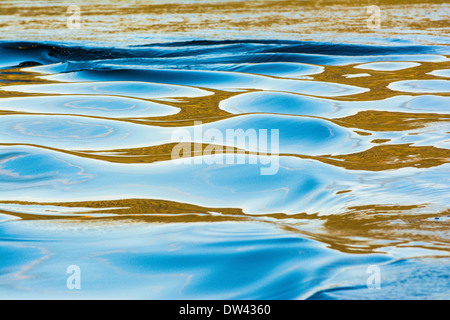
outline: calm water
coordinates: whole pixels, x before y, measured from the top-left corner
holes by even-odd
[[[75,41],[0,41],[0,298],[241,299],[449,299],[450,134],[450,51],[446,45],[386,42],[380,45],[284,40],[200,40],[175,41],[134,44]],[[233,139],[216,139],[231,130],[257,131],[259,142],[240,144]],[[68,266],[77,265],[81,271],[81,290],[67,288]],[[179,143],[191,147],[190,162],[173,159],[172,152]],[[380,271],[380,289],[373,289],[368,283],[374,268]],[[261,144],[263,130],[278,130],[278,135]],[[207,156],[203,151],[210,145],[227,147]],[[273,164],[275,174],[261,174]],[[270,154],[272,142],[277,143],[277,152]]]

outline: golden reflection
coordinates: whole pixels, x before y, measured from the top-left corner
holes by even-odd
[[[449,251],[448,228],[450,221],[450,210],[431,214],[426,204],[398,206],[368,205],[348,208],[345,213],[320,216],[316,214],[301,213],[290,215],[281,213],[273,214],[251,215],[243,213],[241,209],[235,208],[210,208],[164,200],[138,199],[119,200],[93,201],[54,203],[48,203],[17,201],[0,201],[1,204],[20,205],[58,206],[63,208],[87,208],[85,212],[79,212],[68,215],[54,215],[19,213],[1,209],[0,212],[26,220],[44,220],[77,223],[109,223],[113,222],[136,223],[197,223],[201,222],[250,221],[273,224],[289,232],[298,233],[326,244],[331,248],[348,253],[371,253],[390,245],[406,245],[413,241],[423,242],[422,248]],[[112,216],[95,216],[95,214],[112,214]],[[89,211],[88,207],[94,209],[104,208],[104,210]]]
[[[101,221],[128,221],[152,223],[185,223],[231,221],[255,221],[274,224],[290,232],[296,232],[318,240],[337,250],[352,253],[368,253],[391,244],[396,246],[414,241],[423,242],[429,248],[449,251],[448,226],[450,211],[434,212],[425,203],[406,206],[391,206],[371,205],[347,208],[344,213],[324,215],[299,213],[294,215],[279,213],[256,215],[245,214],[241,208],[209,208],[171,201],[144,199],[124,199],[122,200],[51,203],[8,201],[0,202],[4,204],[54,206],[68,208],[93,208],[102,210],[77,212],[69,215],[14,212],[4,209],[0,212],[26,220],[46,220],[69,221],[76,223],[93,223]],[[362,0],[344,1],[235,1],[215,3],[145,4],[139,1],[128,1],[122,6],[108,0],[106,5],[83,5],[83,29],[69,37],[74,40],[91,40],[101,37],[102,41],[117,41],[119,36],[127,37],[138,32],[164,36],[168,34],[184,37],[198,34],[215,39],[227,38],[237,34],[267,32],[276,39],[283,39],[282,34],[297,40],[335,41],[335,35],[343,38],[354,34],[374,36],[365,26],[367,17],[361,15],[369,1]],[[405,168],[429,168],[450,162],[450,150],[431,146],[414,146],[410,144],[389,144],[390,139],[372,139],[374,146],[367,150],[352,154],[311,156],[284,154],[280,155],[311,159],[349,170],[378,171]],[[340,101],[378,101],[400,95],[418,96],[418,93],[397,92],[389,89],[388,85],[396,81],[446,79],[428,74],[433,70],[450,68],[450,61],[436,62],[421,62],[418,66],[396,71],[359,70],[356,63],[340,66],[324,66],[324,72],[308,76],[312,80],[356,86],[370,90],[364,93],[331,98]],[[410,0],[406,3],[390,0],[378,0],[375,4],[383,7],[382,29],[377,32],[377,36],[386,38],[415,29],[419,35],[439,36],[446,32],[447,21],[439,15],[445,1],[420,1]],[[165,117],[123,118],[112,120],[164,127],[191,126],[195,121],[212,122],[236,116],[220,109],[220,102],[237,95],[260,90],[244,90],[232,92],[203,88],[214,94],[203,97],[162,100],[142,99],[181,108],[179,113]],[[369,136],[378,131],[403,131],[420,128],[435,123],[449,123],[450,115],[430,113],[414,113],[366,110],[350,116],[329,120],[340,126],[346,127],[363,136]],[[0,9],[6,22],[0,24],[0,31],[10,35],[12,29],[24,39],[34,39],[43,29],[43,19],[48,30],[60,30],[64,27],[65,17],[58,6],[18,6],[10,1],[0,3]],[[28,144],[23,144],[92,159],[118,163],[150,163],[170,160],[175,142],[156,146],[99,151],[93,150],[73,151]],[[16,67],[0,70],[0,85],[5,89],[11,85],[33,85],[59,83],[41,78],[42,74],[29,71],[30,62]],[[43,96],[47,94],[13,92],[0,89],[0,98]],[[208,145],[190,143],[190,157],[199,156]],[[67,30],[60,33],[52,32],[51,40],[66,40]],[[0,110],[0,115],[27,113]],[[366,77],[346,77],[357,73],[368,73]],[[245,151],[234,148],[222,151],[236,153]],[[340,190],[335,195],[347,194],[353,190]],[[410,12],[414,9],[416,13],[415,20],[410,20]],[[136,22],[136,15],[145,17]],[[180,24],[179,15],[185,16]],[[145,39],[146,44],[155,40]],[[447,92],[439,96],[450,96]],[[109,119],[104,117],[89,118]]]
[[[380,100],[399,95],[420,95],[420,93],[400,92],[389,89],[388,85],[393,82],[404,80],[426,80],[445,79],[447,78],[434,76],[427,73],[431,72],[440,68],[445,69],[450,67],[450,61],[433,62],[420,62],[419,66],[393,71],[385,71],[358,69],[354,68],[360,64],[353,64],[342,66],[325,66],[324,72],[311,76],[316,80],[352,85],[370,89],[370,91],[355,95],[350,96],[334,97],[335,100],[363,101]],[[348,78],[343,75],[352,74],[357,74],[360,73],[366,73],[371,75],[367,77]],[[448,93],[438,93],[442,96],[448,96]]]
[[[438,166],[446,163],[450,163],[450,150],[429,146],[411,146],[411,144],[402,144],[400,145],[383,145],[375,146],[368,150],[358,153],[342,155],[334,155],[312,156],[292,154],[279,154],[279,156],[291,156],[306,159],[311,159],[335,166],[351,170],[379,171],[409,167],[422,168],[428,168]],[[177,145],[182,146],[179,156],[182,158],[200,156],[204,154],[206,148],[208,147],[211,155],[218,154],[231,154],[264,155],[257,152],[252,152],[237,148],[214,145],[195,143],[170,143],[155,146],[138,148],[105,150],[100,151],[85,150],[87,151],[79,151],[67,150],[41,146],[32,144],[20,144],[22,145],[31,146],[87,158],[117,163],[149,163],[172,160],[172,150]],[[16,144],[4,143],[0,143],[0,146],[11,146]],[[190,154],[184,154],[184,150],[190,150]]]
[[[82,27],[78,30],[67,30],[65,22],[67,6],[74,3],[69,0],[65,0],[51,5],[39,1],[37,6],[32,3],[5,1],[0,3],[3,21],[0,25],[0,33],[7,35],[14,34],[20,38],[30,40],[38,38],[47,32],[49,40],[64,41],[68,38],[77,40],[124,41],[141,43],[146,40],[135,38],[136,32],[163,42],[165,35],[202,38],[206,35],[213,39],[228,39],[238,36],[265,34],[266,38],[270,35],[275,39],[289,39],[318,41],[348,41],[349,36],[368,36],[368,41],[374,32],[367,27],[365,8],[370,5],[379,5],[382,9],[382,24],[376,35],[382,38],[406,35],[412,31],[419,36],[439,36],[447,32],[448,18],[445,14],[446,1],[440,0],[407,1],[385,0],[370,1],[366,0],[345,0],[299,1],[287,0],[275,1],[271,0],[253,1],[222,1],[169,3],[160,1],[142,1],[138,0],[116,1],[108,0],[102,1],[102,5],[84,0],[77,3],[82,9]]]
[[[324,157],[317,157],[317,160],[333,165],[342,167],[349,170],[361,170],[378,171],[408,167],[427,168],[441,165],[450,162],[450,150],[438,148],[431,146],[421,146],[415,147],[408,144],[400,145],[380,145],[363,152],[345,155],[340,155],[326,158]]]
[[[431,123],[446,122],[450,122],[450,115],[429,113],[408,113],[398,112],[376,111],[359,111],[356,115],[330,120],[341,126],[352,128],[356,128],[373,131],[402,131],[422,128]]]
[[[280,154],[280,156],[293,156],[308,159],[312,159],[350,170],[359,170],[378,171],[408,167],[427,168],[441,165],[450,162],[450,150],[429,146],[421,146],[415,147],[408,144],[400,145],[385,145],[375,146],[368,150],[354,154],[330,156],[313,156],[286,154]],[[176,143],[144,148],[109,150],[104,152],[114,154],[108,155],[97,154],[92,151],[85,151],[86,157],[120,163],[147,163],[171,160],[171,152]],[[183,157],[201,156],[208,144],[187,143],[181,143],[181,145],[190,145],[186,149],[191,151],[190,155],[179,154]],[[259,153],[246,151],[236,148],[220,148],[212,150],[211,154],[216,154],[221,150],[223,151],[219,153],[241,153],[257,155]]]

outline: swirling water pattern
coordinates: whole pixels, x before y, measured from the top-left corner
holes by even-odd
[[[193,41],[115,48],[72,44],[2,41],[0,50],[0,298],[90,298],[235,299],[448,298],[448,229],[450,196],[449,91],[447,47],[437,46],[358,46],[290,41]],[[279,130],[279,155],[266,154],[259,144],[246,146],[239,164],[236,141],[195,137],[196,129],[225,134],[229,130]],[[66,267],[78,264],[83,274],[81,291],[71,291],[66,288]],[[366,285],[368,266],[378,265],[383,273],[382,290],[370,290]],[[193,146],[192,164],[171,158],[172,148],[179,142]],[[201,150],[210,143],[233,148],[224,154],[202,155]],[[275,175],[261,175],[261,168],[275,162],[279,167]],[[176,138],[180,129],[189,134],[189,140]],[[233,162],[214,162],[227,157]]]

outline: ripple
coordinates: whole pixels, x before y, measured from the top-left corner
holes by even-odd
[[[450,81],[446,80],[404,80],[400,81],[394,82],[388,85],[389,89],[397,91],[409,92],[418,93],[446,93],[450,92]]]
[[[431,95],[425,95],[423,96],[415,97],[405,104],[405,109],[410,109],[416,112],[426,112],[426,111],[439,113],[446,114],[450,113],[448,106],[450,102],[450,97]]]
[[[342,154],[361,151],[370,147],[368,139],[326,120],[319,119],[278,115],[245,115],[198,126],[171,128],[144,125],[120,121],[71,116],[25,115],[5,115],[0,118],[0,142],[7,143],[27,143],[61,149],[80,150],[108,150],[152,146],[168,143],[191,142],[219,144],[225,146],[234,146],[248,151],[265,152],[275,146],[280,153],[302,154],[307,155],[334,154]],[[275,137],[273,130],[278,130]]]
[[[176,160],[145,164],[125,164],[109,163],[31,147],[0,147],[2,158],[0,165],[1,190],[0,200],[7,200],[11,199],[40,202],[52,202],[55,198],[62,202],[85,201],[93,198],[107,200],[130,198],[147,199],[161,199],[197,205],[210,208],[221,208],[240,207],[247,214],[281,213],[294,214],[303,212],[313,214],[334,215],[345,211],[347,207],[361,206],[376,203],[388,205],[409,205],[412,196],[417,203],[433,203],[437,210],[445,208],[450,200],[448,192],[449,182],[444,173],[450,171],[448,164],[425,169],[407,168],[383,172],[350,171],[312,160],[289,157],[245,156],[244,163],[239,163],[236,154],[231,163],[225,159],[220,162],[213,156],[199,157],[188,163],[182,160]],[[277,173],[272,175],[262,175],[262,168],[277,167]],[[343,190],[352,190],[351,192],[337,193]]]
[[[99,81],[97,84],[104,84],[100,81],[143,81],[176,85],[201,87],[219,90],[229,90],[234,91],[244,89],[256,89],[281,91],[314,95],[321,96],[341,96],[357,94],[369,91],[368,89],[355,86],[335,83],[318,81],[275,79],[263,76],[234,72],[207,71],[189,70],[170,70],[148,69],[91,70],[74,72],[45,76],[41,78],[54,81],[72,82],[87,81]]]
[[[28,48],[28,50],[21,50],[19,45],[17,48],[13,45],[6,43],[0,43],[0,57],[1,55],[0,64],[0,68],[9,68],[18,66],[25,62],[33,62],[38,65],[43,63],[47,63],[56,62],[56,59],[53,59],[43,52],[40,48],[32,47]]]
[[[368,101],[347,101],[326,99],[279,92],[251,92],[237,95],[220,102],[219,106],[221,109],[234,114],[251,113],[259,112],[262,113],[272,113],[296,115],[318,116],[330,118],[336,118],[343,117],[355,114],[361,111],[374,110],[380,111],[419,112],[424,113],[433,112],[447,115],[450,111],[447,106],[450,102],[450,98],[433,95],[426,95],[417,97],[413,96],[396,96],[382,100]]]
[[[257,112],[263,112],[287,114],[300,115],[307,115],[314,116],[333,113],[336,109],[333,102],[317,98],[278,92],[252,92],[250,93],[241,94],[222,101],[219,106],[221,109],[234,114]]]
[[[448,69],[448,47],[409,45],[397,39],[370,38],[385,45],[363,45],[281,40],[200,40],[173,42],[161,37],[161,41],[131,47],[128,42],[114,44],[0,41],[0,210],[0,298],[41,298],[260,299],[332,299],[445,297],[447,262],[416,257],[446,256],[448,210],[450,201],[449,125]],[[81,266],[83,291],[65,290],[67,265]],[[367,292],[367,266],[375,264],[382,269],[382,290]],[[183,158],[173,159],[175,147],[184,147]],[[429,36],[428,41],[442,41],[445,37]],[[150,41],[148,37],[139,38],[142,43]]]
[[[4,143],[28,143],[55,148],[77,150],[108,150],[112,148],[123,148],[132,146],[153,145],[170,142],[170,134],[171,130],[162,128],[140,125],[121,121],[107,120],[73,116],[19,115],[5,115],[0,118],[0,141]]]
[[[333,154],[337,153],[342,154],[354,152],[361,150],[367,149],[369,145],[367,139],[358,135],[349,129],[341,127],[329,121],[321,119],[304,117],[298,117],[282,115],[263,115],[244,115],[204,125],[203,128],[205,137],[202,142],[209,143],[217,143],[215,132],[213,131],[213,137],[209,140],[207,136],[207,130],[217,130],[222,134],[216,134],[225,139],[224,145],[231,145],[240,147],[234,137],[229,138],[227,135],[227,130],[233,130],[235,135],[239,136],[238,129],[244,131],[243,134],[248,134],[249,141],[242,145],[243,149],[251,151],[266,151],[260,147],[264,137],[263,134],[267,134],[267,148],[270,149],[271,137],[273,134],[273,130],[277,130],[279,138],[279,152],[283,154],[297,154],[308,155]],[[191,131],[195,131],[194,127]],[[194,142],[201,142],[197,140]]]
[[[382,273],[382,281],[380,290],[367,290],[367,287],[362,280],[367,278],[366,267],[355,267],[350,271],[354,276],[353,280],[350,280],[349,273],[343,273],[335,278],[334,284],[345,277],[346,286],[338,285],[328,284],[329,287],[313,295],[310,299],[315,300],[329,299],[338,300],[347,299],[352,300],[369,299],[390,300],[388,299],[401,300],[405,299],[412,300],[448,300],[447,280],[446,282],[449,259],[447,258],[434,259],[430,258],[417,258],[419,259],[399,260],[381,265],[380,269]]]
[[[409,62],[371,62],[373,63],[368,63],[355,66],[355,68],[360,69],[370,70],[381,71],[395,71],[402,70],[418,66],[420,66],[420,64],[419,63]]]
[[[435,76],[444,77],[448,77],[446,78],[450,77],[450,69],[443,69],[439,70],[435,70],[427,74],[430,74]]]
[[[268,224],[252,222],[240,223],[225,222],[219,223],[176,224],[162,225],[153,224],[104,225],[100,227],[94,224],[81,226],[43,222],[17,223],[10,222],[0,227],[0,238],[4,239],[0,252],[4,258],[0,262],[2,284],[0,294],[12,298],[73,299],[73,292],[59,289],[67,281],[66,267],[76,262],[82,271],[82,290],[76,293],[78,298],[95,299],[100,295],[107,299],[128,299],[133,298],[164,299],[169,296],[173,299],[287,299],[304,298],[308,293],[316,291],[327,278],[350,266],[380,263],[393,260],[380,254],[367,255],[363,258],[359,255],[347,255],[328,248],[316,241],[285,232]],[[26,233],[26,240],[19,249],[10,239]],[[45,291],[41,291],[43,277],[45,280]],[[22,277],[15,276],[20,267]]]
[[[172,115],[178,113],[181,109],[158,103],[129,98],[110,96],[99,96],[65,95],[62,97],[56,96],[34,97],[6,98],[0,99],[0,110],[33,113],[47,113],[64,114],[83,115],[105,117],[140,117],[163,116]]]
[[[13,151],[9,152],[2,152],[0,159],[0,177],[1,175],[0,189],[5,191],[20,190],[33,188],[45,186],[53,188],[58,185],[62,187],[72,185],[78,183],[85,182],[92,179],[93,175],[85,173],[82,166],[68,162],[66,160],[56,156],[37,152],[32,153],[20,151]]]
[[[226,69],[230,71],[234,71],[257,74],[280,77],[288,77],[293,78],[322,73],[324,71],[324,67],[315,65],[296,63],[290,63],[275,62],[271,63],[247,64],[241,64],[236,66],[232,65],[232,67],[226,67]]]
[[[144,82],[128,81],[111,81],[109,82],[89,82],[81,83],[59,84],[22,85],[16,86],[1,87],[0,90],[9,91],[14,91],[28,93],[65,94],[111,95],[149,99],[155,99],[181,97],[195,97],[211,95],[212,93],[204,90],[182,86]]]

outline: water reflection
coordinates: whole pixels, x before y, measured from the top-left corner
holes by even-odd
[[[318,242],[279,232],[276,228],[260,223],[207,223],[162,225],[142,224],[96,224],[84,225],[42,222],[17,223],[9,222],[1,225],[2,261],[0,266],[2,286],[0,290],[1,295],[7,294],[9,298],[30,298],[39,292],[40,298],[93,298],[97,297],[127,299],[133,298],[158,299],[170,296],[175,299],[291,299],[308,297],[329,277],[348,266],[375,264],[388,261],[393,259],[380,254],[368,255],[363,259],[358,255],[348,255],[326,248]],[[83,273],[82,291],[70,291],[65,288],[67,263],[78,265]],[[17,273],[5,273],[11,266]],[[15,239],[22,234],[27,235],[19,241]],[[15,262],[19,260],[23,261],[20,267]],[[64,248],[60,244],[61,240],[65,243]]]
[[[167,116],[175,114],[179,112],[179,108],[154,102],[122,97],[109,96],[73,95],[65,95],[63,96],[24,97],[18,98],[5,98],[0,100],[0,109],[10,111],[30,113],[47,113],[77,115],[118,118],[131,117],[144,117]]]
[[[281,299],[423,298],[426,290],[434,298],[446,298],[445,271],[448,267],[449,176],[450,164],[448,89],[448,48],[443,46],[365,45],[262,40],[157,42],[118,47],[48,43],[0,42],[0,256],[0,297],[34,298]],[[83,273],[81,292],[66,289],[67,266],[78,265]],[[382,291],[367,288],[367,267],[376,265],[383,274]],[[277,130],[277,151],[267,155],[269,145],[259,144],[263,131]],[[243,144],[226,136],[228,131],[255,132],[257,140]],[[185,158],[172,159],[174,146],[190,146]],[[274,169],[272,174],[262,174],[264,169]],[[216,152],[206,153],[212,143]]]

